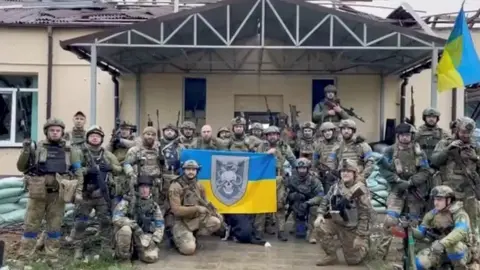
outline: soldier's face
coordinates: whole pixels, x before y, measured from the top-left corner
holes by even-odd
[[[203,139],[210,139],[212,136],[212,130],[209,128],[203,128],[201,132],[201,135]]]
[[[76,115],[78,116],[74,116],[73,119],[74,126],[77,128],[80,128],[84,126],[85,125],[85,121],[86,121],[85,117],[84,117],[80,115]]]
[[[145,142],[149,144],[153,144],[154,140],[155,142],[156,134],[152,132],[147,132],[143,134],[143,138]]]
[[[301,176],[305,176],[308,172],[308,168],[304,167],[298,167],[297,170],[299,175]]]
[[[139,194],[141,198],[145,199],[149,198],[150,194],[151,191],[150,186],[146,185],[143,185],[139,186]]]
[[[435,197],[434,200],[434,206],[436,210],[440,211],[444,209],[447,205],[448,204],[449,204],[451,199],[449,198],[439,197]]]
[[[94,133],[93,133],[88,136],[88,142],[90,145],[97,146],[101,144],[102,142],[102,136],[98,134]]]
[[[438,120],[439,119],[435,116],[426,116],[425,120],[427,124],[432,126],[435,125],[436,125],[436,124]]]
[[[219,133],[219,137],[223,139],[225,139],[227,135],[227,132],[226,131],[222,131]]]
[[[344,182],[349,182],[353,181],[355,176],[355,172],[347,170],[342,170],[341,173],[341,177]]]
[[[169,139],[174,138],[176,134],[176,133],[173,129],[167,128],[169,129],[165,129],[163,132],[165,137]]]
[[[47,129],[47,133],[48,139],[54,141],[58,141],[62,138],[63,134],[63,129],[60,127],[56,126],[52,126]]]
[[[351,128],[345,127],[343,128],[341,128],[341,132],[343,137],[347,139],[351,138],[353,134],[353,130]]]
[[[326,92],[326,96],[328,99],[332,99],[335,98],[335,93],[333,92]]]
[[[131,134],[131,129],[127,128],[121,128],[120,130],[120,134],[122,138],[126,138],[130,136]]]
[[[398,134],[398,139],[400,143],[404,144],[408,144],[412,141],[412,137],[410,133],[405,133],[403,134]]]
[[[193,136],[194,130],[192,129],[186,128],[184,129],[183,130],[184,136],[189,137]]]
[[[323,135],[325,138],[326,139],[331,139],[333,135],[333,130],[325,130],[324,132],[323,130]]]
[[[185,168],[184,170],[184,174],[186,175],[188,179],[194,179],[197,175],[197,169],[191,168]]]
[[[275,143],[279,140],[280,136],[280,134],[276,133],[270,133],[268,134],[267,135],[267,140],[271,143]]]
[[[314,131],[313,130],[309,128],[305,128],[304,130],[303,128],[303,136],[307,138],[311,138],[313,137]]]
[[[237,134],[243,134],[244,132],[244,126],[242,125],[234,125],[233,128],[234,133]]]
[[[458,129],[457,135],[460,140],[466,143],[470,142],[472,134],[473,133],[469,131],[464,129]]]
[[[260,138],[262,135],[262,130],[258,129],[253,129],[252,131],[252,135],[253,135]]]

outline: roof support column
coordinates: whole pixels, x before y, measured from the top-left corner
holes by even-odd
[[[95,125],[96,123],[96,119],[97,97],[97,47],[96,45],[97,41],[95,39],[95,43],[91,45],[90,64],[91,73],[90,78],[91,78],[90,101],[90,125]]]
[[[431,101],[430,106],[433,108],[437,108],[438,95],[437,92],[437,77],[436,72],[438,61],[438,49],[435,45],[435,43],[433,43],[432,57],[431,64]]]
[[[379,140],[382,141],[384,140],[385,124],[385,77],[382,73],[380,76],[380,94],[379,111],[380,129]]]
[[[135,110],[136,120],[136,124],[139,130],[138,132],[141,134],[142,130],[141,132],[141,75],[142,74],[138,73],[136,75],[136,88],[135,86],[136,94]]]

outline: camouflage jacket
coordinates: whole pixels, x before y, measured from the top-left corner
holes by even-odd
[[[419,144],[421,148],[425,153],[428,159],[430,160],[434,150],[437,143],[443,139],[447,139],[451,136],[447,133],[441,128],[437,126],[431,127],[424,124],[419,127],[415,136],[415,141]]]
[[[341,136],[337,136],[333,135],[335,136],[328,140],[324,138],[319,139],[316,144],[316,148],[314,154],[314,160],[313,165],[316,169],[320,170],[325,170],[324,165],[328,167],[332,170],[336,170],[336,160],[329,159],[329,155],[335,150],[333,149],[338,148],[341,141]]]
[[[312,118],[315,123],[320,126],[322,123],[327,122],[331,122],[336,124],[337,125],[341,120],[350,118],[349,117],[349,116],[343,109],[338,113],[334,115],[329,115],[328,113],[329,109],[325,102],[321,102],[315,105],[313,113]]]
[[[356,161],[358,165],[359,171],[363,174],[363,178],[367,179],[371,173],[373,169],[373,165],[375,161],[372,155],[373,152],[370,146],[366,143],[362,137],[355,135],[349,140],[343,139],[340,143],[333,148],[327,160],[327,163],[334,164],[337,170],[341,164],[339,163],[344,159],[350,159]]]
[[[292,168],[296,168],[296,158],[292,150],[289,145],[284,142],[280,140],[276,145],[271,145],[268,141],[264,141],[258,148],[258,152],[263,153],[268,152],[271,148],[275,148],[276,150],[277,151],[273,154],[276,156],[276,164],[277,170],[279,170],[283,172],[285,161],[289,162]]]
[[[127,175],[136,175],[140,174],[155,177],[161,177],[162,169],[160,165],[160,145],[158,141],[155,141],[151,147],[147,147],[143,144],[141,145],[137,145],[129,149],[123,166],[124,170]]]
[[[134,216],[132,216],[131,212],[134,215],[142,215],[142,213],[137,213],[129,208],[132,207],[137,210],[136,206],[131,206],[129,200],[122,199],[116,206],[113,211],[113,215],[112,220],[114,226],[119,229],[125,226],[132,226],[133,221],[138,223]],[[163,237],[165,225],[162,211],[157,203],[153,201],[154,209],[153,216],[151,221],[154,226],[154,232],[142,232],[145,233],[159,233],[158,238],[162,239]],[[139,201],[139,197],[135,201],[137,204]],[[153,200],[151,197],[149,200]],[[136,230],[133,227],[132,230]]]
[[[323,186],[318,178],[318,175],[312,172],[308,173],[307,175],[303,177],[299,176],[297,172],[293,172],[292,176],[287,178],[286,184],[289,194],[295,192],[299,192],[305,196],[307,201],[306,202],[310,205],[319,205],[322,199],[325,195],[323,188]]]

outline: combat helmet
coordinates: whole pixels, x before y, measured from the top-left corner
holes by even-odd
[[[223,132],[229,132],[231,131],[227,128],[229,127],[221,127],[218,131],[217,133],[217,137],[220,137],[220,133]]]
[[[140,175],[137,179],[136,183],[138,187],[139,186],[144,185],[153,186],[153,180],[151,176],[144,175]]]
[[[475,130],[476,126],[476,124],[474,120],[468,117],[462,117],[456,120],[457,124],[456,126],[457,130],[465,130],[471,132],[472,132]]]
[[[355,121],[351,119],[345,119],[340,121],[339,128],[350,128],[354,130],[355,132],[357,128]]]
[[[432,198],[437,197],[442,197],[455,199],[455,193],[451,187],[445,185],[441,185],[436,187],[431,190],[430,195]]]
[[[167,129],[171,129],[177,133],[178,133],[178,130],[176,126],[171,123],[167,124],[166,126],[162,128],[162,131],[165,131]]]
[[[180,127],[181,130],[186,129],[196,130],[196,126],[195,123],[194,123],[190,121],[186,121],[182,123]]]
[[[334,123],[330,122],[323,122],[320,127],[319,130],[321,132],[323,132],[329,130],[335,131],[336,129],[336,127]]]
[[[56,126],[61,127],[63,131],[65,129],[65,125],[63,121],[58,118],[51,118],[50,120],[49,118],[43,126],[44,134],[47,135],[47,131],[49,127]]]
[[[270,126],[264,130],[264,134],[266,135],[274,133],[280,134],[280,129],[276,126],[272,126],[274,125]]]
[[[96,125],[93,125],[86,131],[85,136],[87,138],[92,134],[97,134],[101,136],[103,138],[105,135],[103,130],[100,126]]]
[[[343,159],[340,165],[340,171],[354,171],[352,172],[358,173],[358,167],[357,163],[353,160],[349,159]]]
[[[234,118],[231,121],[231,123],[232,127],[236,125],[244,125],[245,127],[246,123],[246,119],[240,116],[238,116]]]
[[[308,159],[304,157],[303,157],[296,159],[296,166],[297,168],[302,167],[310,168],[311,166],[311,161]]]
[[[195,169],[199,170],[201,168],[199,164],[194,160],[188,160],[184,162],[183,161],[182,168],[182,169],[186,169],[188,168]]]
[[[311,129],[315,131],[316,129],[316,124],[314,124],[314,123],[310,121],[305,121],[307,122],[304,122],[301,126],[302,131],[304,129]]]
[[[258,129],[263,131],[263,127],[261,123],[257,122],[256,122],[252,124],[250,130]]]
[[[424,122],[427,116],[433,116],[437,117],[437,121],[438,121],[440,117],[440,113],[437,109],[433,108],[425,108],[422,113],[422,118]]]
[[[407,123],[400,123],[395,129],[396,134],[404,134],[409,133],[413,135],[416,133],[416,130],[414,126]]]
[[[324,89],[324,91],[325,93],[330,92],[336,93],[337,91],[337,90],[336,86],[332,85],[327,85]]]

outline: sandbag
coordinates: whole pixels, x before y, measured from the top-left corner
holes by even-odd
[[[66,218],[72,217],[74,213],[74,210],[70,210],[66,212],[64,216]]]
[[[382,203],[379,202],[374,200],[371,201],[373,207],[375,208],[378,207],[384,207],[384,204],[381,204],[384,203],[386,203],[382,200],[378,200],[381,201]]]
[[[5,198],[15,197],[20,196],[24,193],[24,188],[22,187],[12,187],[10,188],[0,189],[0,198],[4,199]]]
[[[376,194],[378,198],[379,197],[386,199],[388,196],[389,192],[386,190],[383,190],[375,192],[375,196]]]
[[[378,213],[382,213],[386,212],[386,207],[382,207],[384,206],[380,207],[374,207],[374,210]]]
[[[29,196],[28,192],[24,192],[26,193],[22,194],[21,198],[29,198]]]
[[[75,205],[71,203],[69,203],[65,205],[65,212],[70,211],[74,209]]]
[[[373,192],[377,192],[375,193],[382,191],[387,191],[388,194],[388,187],[380,184],[375,185],[377,186],[367,187]]]
[[[19,199],[18,204],[22,206],[24,208],[28,207],[27,206],[28,200],[30,199],[26,198],[20,198],[20,201]]]
[[[14,224],[21,223],[23,222],[25,217],[26,209],[20,209],[8,213],[2,214],[0,216],[0,224],[4,226],[6,225],[10,225]]]
[[[23,190],[24,185],[23,178],[19,177],[10,177],[6,178],[0,179],[0,190],[1,190],[9,188],[22,188]]]
[[[9,203],[5,204],[0,204],[0,214],[4,214],[7,213],[24,208],[21,205],[13,203]]]
[[[12,197],[0,199],[0,205],[10,203],[16,203],[22,198],[19,196],[15,197]]]

